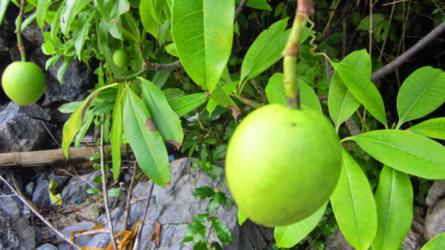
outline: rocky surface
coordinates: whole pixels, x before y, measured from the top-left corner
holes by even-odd
[[[64,75],[62,84],[59,82],[57,76],[58,71],[61,65],[61,61],[44,73],[46,73],[46,82],[45,99],[43,103],[44,106],[51,106],[56,107],[66,102],[77,101],[82,100],[87,94],[87,90],[94,86],[96,81],[92,72],[84,65],[74,60],[73,60]],[[31,60],[44,69],[47,58],[41,51],[39,48],[31,54]]]
[[[25,151],[40,149],[44,147],[49,140],[49,136],[44,126],[42,119],[48,118],[48,114],[40,107],[36,105],[32,105],[25,107],[17,105],[13,103],[9,103],[4,109],[0,111],[0,152]]]
[[[441,199],[443,200],[438,201],[434,206],[429,209],[425,219],[425,224],[424,228],[425,228],[424,234],[426,239],[429,240],[439,233],[445,232],[445,199]]]
[[[33,227],[29,223],[29,212],[24,215],[18,202],[11,196],[4,194],[0,197],[0,249],[22,249],[26,250],[31,249],[35,249],[35,232]]]
[[[181,159],[171,163],[172,178],[171,182],[165,189],[155,186],[153,192],[148,210],[147,217],[141,232],[138,249],[162,249],[164,250],[191,249],[192,245],[181,243],[189,224],[195,214],[201,213],[205,212],[206,202],[197,200],[192,196],[192,192],[198,187],[207,185],[215,187],[221,184],[221,180],[214,181],[206,175],[197,169],[191,167],[191,161],[188,159]],[[266,247],[273,238],[273,230],[261,228],[249,222],[240,227],[237,223],[237,211],[235,206],[231,206],[220,208],[217,214],[222,223],[226,224],[232,231],[234,241],[232,245],[226,247],[225,249],[242,249],[247,250],[262,249]],[[146,198],[151,185],[151,182],[141,182],[134,187],[132,199],[135,201],[131,207],[129,215],[129,228],[137,221],[142,220],[144,209],[144,198]],[[108,234],[103,233],[94,235],[86,236],[76,239],[76,243],[82,246],[93,247],[106,247],[109,243],[110,239]],[[113,226],[116,232],[124,231],[124,211],[120,206],[111,212]],[[157,222],[161,227],[160,240],[161,246],[157,248],[155,242],[152,238]],[[108,222],[105,215],[98,217],[96,224],[102,224],[107,226]],[[94,224],[83,222],[72,226],[75,228],[80,226],[93,228]],[[68,245],[64,243],[59,245],[59,249],[67,249]],[[73,230],[64,230],[64,232],[68,237]],[[212,236],[210,240],[216,240],[216,236]]]

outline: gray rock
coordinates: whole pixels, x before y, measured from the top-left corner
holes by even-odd
[[[86,190],[91,187],[98,188],[98,184],[94,183],[94,178],[100,173],[97,171],[85,175],[76,177],[72,177],[68,183],[63,189],[61,193],[62,199],[64,205],[77,205],[83,203],[88,197]]]
[[[21,247],[20,241],[13,229],[9,219],[6,217],[0,212],[0,249],[11,249],[26,250],[22,245]]]
[[[46,80],[47,86],[45,92],[45,97],[44,106],[57,106],[62,103],[81,100],[87,95],[87,90],[94,86],[95,81],[93,73],[84,65],[73,60],[67,70],[63,79],[63,83],[60,83],[57,79],[57,72],[62,62],[61,61],[49,69],[46,73]],[[47,58],[41,51],[40,49],[36,49],[31,56],[31,60],[43,68],[44,68]]]
[[[11,102],[0,113],[0,152],[23,151],[29,151],[43,148],[47,144],[49,137],[45,129],[42,121],[30,117],[27,113],[31,113],[35,116],[42,117],[47,117],[43,109],[36,105],[32,105],[32,107],[26,107],[18,106]]]
[[[346,240],[339,229],[337,228],[333,234],[332,234],[327,238],[325,242],[326,246],[325,249],[328,250],[351,250],[353,249]]]
[[[32,200],[37,206],[42,207],[50,206],[51,202],[48,191],[49,185],[51,179],[55,181],[59,187],[62,186],[67,179],[67,177],[63,176],[57,176],[53,174],[51,174],[48,176],[41,174],[37,179],[37,183],[36,187],[33,192],[32,199]]]
[[[92,222],[82,221],[84,222],[77,223],[79,224],[72,225],[62,230],[62,232],[65,236],[69,238],[73,232],[83,231],[87,231],[92,229],[96,224]],[[85,235],[87,236],[76,237],[74,242],[80,246],[86,246],[92,237],[91,235]],[[58,245],[59,250],[60,249],[70,249],[70,245],[67,243],[63,242]],[[62,238],[58,237],[59,240],[62,240]]]
[[[38,247],[36,250],[57,250],[59,249],[55,246],[51,244],[47,243],[45,244],[44,244]]]
[[[4,196],[0,197],[0,210],[8,217],[14,220],[19,218],[20,216],[20,210],[19,206],[16,201],[11,197],[13,196]]]
[[[443,180],[439,181],[435,181],[428,192],[426,199],[426,203],[428,206],[429,207],[433,207],[436,203],[438,201],[442,198],[445,197],[445,181]]]
[[[443,199],[439,201],[433,207],[429,209],[425,219],[424,231],[425,230],[424,234],[426,239],[429,240],[438,234],[445,231],[445,199]]]
[[[22,217],[10,217],[1,210],[0,211],[0,249],[22,249],[26,250],[35,248],[35,233],[33,227],[30,226],[28,220]]]
[[[414,207],[414,215],[413,222],[407,236],[402,244],[403,249],[406,250],[419,250],[423,242],[424,226],[424,222],[423,215],[424,213],[422,208],[418,207]]]
[[[199,201],[194,198],[192,194],[195,188],[203,186],[211,186],[215,188],[221,186],[222,179],[214,181],[205,174],[192,166],[190,159],[180,159],[171,163],[171,182],[166,188],[154,187],[147,214],[145,225],[142,230],[138,246],[138,249],[157,249],[167,250],[190,249],[193,247],[189,244],[183,244],[182,240],[194,215],[205,212],[206,205],[206,201]],[[241,249],[245,250],[264,249],[273,238],[273,230],[261,228],[249,222],[239,228],[237,222],[237,211],[234,205],[220,208],[217,214],[221,222],[225,224],[231,229],[234,241],[232,245],[224,247],[227,249]],[[137,201],[131,207],[129,215],[129,224],[131,225],[142,218],[145,200],[143,198],[147,197],[151,184],[150,182],[143,182],[136,185],[133,191],[133,200]],[[117,232],[123,230],[123,222],[122,209],[118,208],[112,211],[113,224]],[[92,247],[104,247],[109,243],[109,239],[107,235],[98,235],[89,242],[87,246]],[[156,222],[161,225],[161,232],[160,237],[161,246],[157,248],[152,238]],[[98,221],[107,225],[106,217],[102,216]],[[216,236],[212,235],[211,240],[216,240]]]
[[[36,22],[32,22],[22,33],[23,37],[32,43],[36,46],[40,46],[42,44],[43,40],[42,33]]]

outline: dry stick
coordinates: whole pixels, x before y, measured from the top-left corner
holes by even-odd
[[[23,41],[21,29],[26,2],[25,0],[21,0],[20,4],[20,8],[18,16],[16,22],[16,32],[18,47],[22,61],[26,61],[26,50],[23,44]]]
[[[244,7],[247,2],[247,0],[241,0],[235,12],[235,20],[237,16],[238,17],[242,11]]]
[[[128,190],[126,203],[125,208],[124,223],[124,227],[125,231],[127,229],[128,221],[128,216],[130,209],[132,194],[134,184],[135,180],[136,173],[137,167],[137,162],[135,161],[133,165],[133,171],[131,179],[129,188]],[[128,162],[127,164],[129,164]]]
[[[14,188],[6,181],[2,175],[0,175],[0,179],[4,184],[8,186],[8,187],[29,209],[44,223],[60,237],[69,244],[76,249],[82,249],[78,246],[59,231],[48,221],[38,212],[35,208],[19,191]]]
[[[428,44],[436,38],[442,33],[445,32],[445,21],[435,28],[424,37],[417,42],[417,43],[394,60],[372,74],[372,81],[376,81],[382,78],[386,75],[392,72],[398,68],[426,46]]]
[[[103,125],[102,123],[100,130],[100,165],[101,171],[102,185],[103,201],[105,209],[109,227],[109,231],[111,239],[111,242],[114,250],[115,250],[119,249],[117,247],[116,240],[114,236],[113,225],[111,218],[110,210],[109,207],[108,202],[107,181],[104,160],[104,145],[103,130]]]
[[[145,202],[144,208],[144,212],[141,225],[139,229],[135,240],[135,244],[133,248],[134,250],[138,249],[139,239],[144,226],[147,214],[148,209],[153,191],[154,187],[154,185],[153,181],[151,181],[151,185],[150,187],[149,194]]]

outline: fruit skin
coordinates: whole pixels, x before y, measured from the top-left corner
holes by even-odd
[[[229,188],[238,207],[253,221],[259,224],[272,227],[292,224],[309,216],[327,202],[337,183],[341,169],[342,158],[341,151],[341,145],[333,127],[329,120],[320,113],[310,109],[295,110],[276,104],[264,106],[254,111],[245,118],[236,129],[229,143],[226,158],[226,177]]]
[[[117,50],[113,53],[113,61],[118,67],[123,68],[127,67],[129,65],[130,59],[128,54],[125,50],[121,49]]]
[[[5,93],[12,101],[19,105],[28,105],[33,103],[40,99],[44,92],[46,84],[45,81],[45,75],[39,66],[30,62],[26,62],[18,61],[10,64],[4,71],[2,77],[2,86]]]

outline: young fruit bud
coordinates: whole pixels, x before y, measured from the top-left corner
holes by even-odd
[[[125,50],[121,49],[120,50],[116,50],[113,54],[113,60],[114,64],[121,68],[124,68],[128,66],[130,61],[129,55],[128,54]]]

